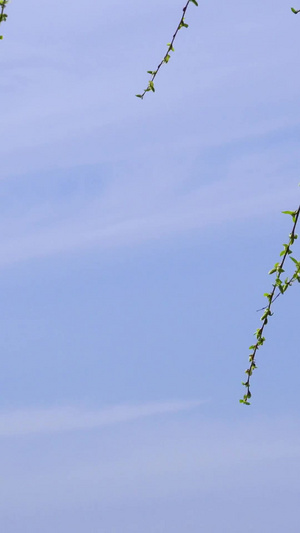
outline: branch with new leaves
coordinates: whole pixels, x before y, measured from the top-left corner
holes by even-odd
[[[183,13],[178,25],[173,35],[171,42],[167,43],[167,51],[159,64],[155,70],[148,70],[147,73],[151,75],[151,79],[150,79],[147,87],[142,94],[137,94],[136,97],[143,99],[145,94],[150,91],[155,92],[154,80],[163,64],[167,64],[171,57],[171,53],[175,51],[173,45],[175,40],[178,33],[181,28],[188,28],[188,24],[186,24],[185,19],[186,12],[190,3],[192,3],[196,6],[198,6],[197,0],[188,0],[186,4],[183,9]]]
[[[282,258],[280,262],[275,263],[274,267],[269,271],[269,275],[276,274],[275,280],[271,292],[264,294],[268,301],[267,306],[261,309],[264,313],[261,317],[262,324],[260,328],[258,328],[254,334],[256,337],[256,343],[250,346],[249,348],[251,352],[249,356],[249,366],[245,372],[247,376],[247,380],[241,384],[246,388],[246,392],[240,402],[246,405],[250,405],[251,392],[250,391],[250,379],[256,367],[256,356],[258,349],[265,343],[265,338],[263,335],[266,324],[267,325],[269,317],[273,316],[272,305],[279,296],[284,294],[289,287],[293,285],[296,280],[300,283],[300,261],[296,259],[292,255],[292,251],[291,247],[297,238],[296,229],[300,213],[300,205],[296,211],[284,211],[283,213],[291,216],[293,221],[293,227],[289,237],[288,243],[283,245],[283,249],[280,254]],[[295,266],[294,272],[292,276],[287,278],[283,281],[280,276],[285,272],[283,267],[288,256]]]
[[[0,0],[0,24],[5,21],[6,21],[7,17],[7,14],[5,13],[4,12],[6,6],[9,0]],[[0,39],[3,39],[3,35],[0,35]]]
[[[256,367],[256,356],[258,349],[265,343],[265,338],[263,335],[266,324],[267,325],[269,317],[273,315],[272,308],[273,303],[279,296],[284,294],[289,287],[293,285],[295,281],[300,282],[300,262],[291,256],[292,252],[291,247],[297,238],[297,234],[295,232],[300,212],[300,207],[295,211],[284,211],[283,213],[291,215],[294,223],[292,230],[289,236],[289,242],[283,245],[283,249],[280,255],[282,258],[280,262],[276,263],[268,274],[276,274],[275,282],[270,293],[263,294],[268,300],[268,305],[260,310],[264,311],[261,318],[262,326],[255,331],[256,343],[250,346],[251,352],[249,358],[250,365],[245,372],[247,375],[247,380],[241,383],[246,387],[246,391],[240,402],[247,405],[250,404],[249,399],[251,398],[250,385],[250,379]],[[143,99],[146,93],[151,91],[155,92],[154,80],[163,64],[169,62],[171,55],[174,50],[173,44],[180,29],[189,25],[185,23],[185,13],[191,1],[197,7],[199,3],[195,0],[188,0],[183,9],[183,13],[181,18],[170,43],[167,44],[167,51],[155,71],[147,71],[151,76],[147,87],[142,94],[136,94],[138,98]],[[283,283],[281,276],[284,271],[283,267],[288,256],[296,266],[293,275],[289,278],[287,277]],[[297,15],[300,11],[293,8],[290,10]]]

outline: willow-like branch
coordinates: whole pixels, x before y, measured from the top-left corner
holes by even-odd
[[[240,402],[241,403],[248,405],[250,404],[249,399],[251,398],[250,385],[250,379],[256,367],[256,355],[259,348],[264,344],[265,340],[263,333],[269,317],[273,315],[272,309],[272,305],[280,294],[284,294],[289,287],[296,281],[300,282],[300,262],[291,256],[292,252],[291,247],[297,238],[296,229],[300,213],[300,205],[296,211],[286,211],[282,213],[291,215],[293,220],[293,227],[291,232],[289,235],[289,242],[283,245],[283,249],[280,255],[282,258],[280,263],[275,263],[274,267],[270,270],[269,274],[276,273],[276,278],[271,292],[263,294],[268,300],[268,305],[263,309],[264,311],[261,318],[262,326],[256,330],[255,334],[257,342],[249,347],[251,351],[249,358],[250,365],[245,372],[247,375],[247,380],[241,383],[246,387],[246,391]],[[294,273],[290,278],[286,278],[284,282],[281,279],[281,275],[284,271],[283,267],[288,256],[296,266]],[[277,289],[279,290],[279,294],[275,295]]]
[[[8,2],[8,0],[0,0],[0,8],[1,6],[0,13],[0,24],[5,21],[6,21],[7,17],[7,14],[5,13],[4,12],[6,6]],[[3,39],[3,37],[4,36],[0,35],[0,39]]]
[[[167,44],[167,51],[155,70],[153,71],[146,71],[151,75],[151,79],[150,79],[147,87],[142,94],[137,94],[136,97],[143,99],[146,93],[150,91],[155,92],[154,80],[156,77],[163,64],[169,62],[171,56],[171,52],[174,52],[174,48],[173,45],[175,40],[178,33],[181,28],[186,28],[189,26],[185,22],[185,18],[186,12],[190,3],[192,3],[197,6],[198,6],[197,0],[188,0],[186,4],[183,9],[183,13],[178,25],[173,35],[171,42]]]

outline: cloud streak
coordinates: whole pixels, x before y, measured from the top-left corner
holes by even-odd
[[[111,425],[122,424],[137,420],[155,416],[173,414],[196,408],[205,402],[197,400],[195,401],[173,401],[157,403],[151,403],[136,405],[120,405],[94,410],[71,407],[60,407],[44,409],[35,409],[4,411],[0,412],[0,436],[5,437],[36,434],[61,433],[72,431],[79,431],[97,429]]]
[[[278,142],[274,140],[271,146],[258,148],[255,144],[244,142],[207,150],[202,148],[198,156],[196,146],[189,150],[190,161],[187,170],[176,154],[172,161],[157,152],[158,162],[149,166],[143,158],[115,163],[65,171],[53,172],[35,177],[29,175],[9,181],[4,180],[0,185],[3,190],[0,223],[1,243],[0,266],[6,266],[20,261],[93,248],[107,249],[113,247],[128,246],[203,229],[214,224],[240,220],[249,217],[264,217],[270,213],[293,208],[297,191],[297,174],[296,163],[292,164],[296,148],[292,141],[286,144],[283,152],[277,153]],[[284,174],[285,182],[281,182]]]

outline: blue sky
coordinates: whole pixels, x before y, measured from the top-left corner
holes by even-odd
[[[143,102],[134,97],[147,85],[147,70],[156,67],[178,22],[183,5],[179,0],[110,2],[37,3],[31,0],[24,5],[12,0],[7,9],[8,19],[2,28],[5,38],[1,43],[1,141],[0,228],[1,357],[0,458],[2,476],[0,506],[1,523],[4,533],[87,533],[199,533],[298,532],[300,433],[298,407],[298,286],[276,302],[275,314],[268,326],[266,344],[258,356],[251,408],[238,404],[253,331],[259,326],[258,308],[264,305],[263,295],[272,283],[267,273],[276,260],[290,230],[290,219],[279,212],[298,207],[300,113],[298,103],[300,83],[297,55],[300,43],[299,21],[285,2],[213,2],[190,7],[186,18],[190,28],[179,33],[173,56],[157,77],[155,94],[147,94]]]

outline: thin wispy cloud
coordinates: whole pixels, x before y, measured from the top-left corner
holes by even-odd
[[[174,183],[173,187],[168,184],[168,176],[157,184],[150,174],[148,181],[139,182],[138,176],[131,177],[126,185],[120,180],[111,184],[106,191],[75,200],[66,194],[64,201],[48,200],[42,196],[37,197],[36,202],[28,206],[26,211],[26,200],[18,213],[16,209],[2,215],[0,222],[0,229],[3,236],[0,257],[0,266],[6,266],[20,261],[76,251],[92,249],[108,249],[118,247],[137,245],[148,241],[183,235],[195,230],[202,231],[215,224],[238,221],[248,217],[264,217],[270,214],[293,208],[298,196],[297,183],[296,179],[290,179],[290,184],[280,185],[279,169],[274,169],[265,180],[264,184],[260,185],[260,173],[269,171],[266,162],[249,172],[249,159],[245,158],[241,165],[236,165],[230,178],[207,184],[190,186],[188,181],[180,183],[176,182],[176,172],[174,168]],[[169,168],[169,176],[173,172]]]
[[[6,437],[32,434],[57,433],[72,431],[90,430],[107,426],[118,424],[122,424],[150,417],[179,413],[183,411],[195,409],[205,402],[197,400],[195,401],[173,401],[157,403],[151,403],[136,405],[120,405],[94,410],[72,407],[59,407],[44,409],[31,409],[0,411],[0,436]]]

